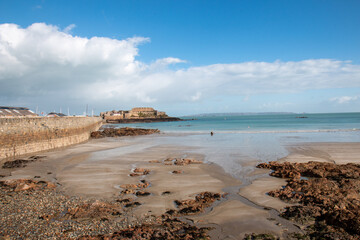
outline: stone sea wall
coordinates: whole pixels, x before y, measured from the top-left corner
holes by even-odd
[[[100,127],[102,123],[102,119],[99,117],[55,117],[53,118],[39,117],[33,118],[0,118],[0,159],[17,157],[21,155],[34,153],[36,152],[53,149],[83,142],[88,140],[92,131],[97,131]]]

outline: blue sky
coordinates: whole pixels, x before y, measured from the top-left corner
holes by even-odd
[[[280,1],[239,1],[148,1],[48,1],[44,0],[34,1],[0,0],[0,50],[3,49],[0,60],[6,67],[0,68],[0,105],[21,105],[48,111],[70,108],[73,113],[81,113],[87,104],[97,112],[115,109],[125,109],[137,106],[153,106],[174,115],[180,115],[210,112],[250,112],[282,111],[305,112],[335,112],[360,111],[360,1]]]

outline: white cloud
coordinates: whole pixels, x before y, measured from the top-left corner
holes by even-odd
[[[355,101],[360,98],[357,96],[343,96],[341,97],[335,97],[331,99],[330,100],[330,101],[335,102],[339,104],[349,103],[350,102]]]
[[[70,24],[70,25],[66,27],[63,31],[65,33],[70,34],[72,30],[73,29],[77,26],[74,24]]]
[[[172,70],[168,65],[186,62],[178,58],[172,57],[154,60],[152,64],[146,64],[137,60],[140,44],[150,42],[150,38],[136,37],[120,40],[102,37],[85,38],[71,35],[70,31],[76,25],[69,25],[63,31],[54,26],[43,23],[36,23],[26,28],[22,28],[14,24],[0,24],[0,96],[5,102],[10,102],[20,98],[30,101],[34,98],[44,98],[44,105],[48,101],[83,100],[87,102],[119,103],[130,102],[136,104],[155,103],[190,102],[204,100],[211,96],[232,95],[245,96],[244,102],[253,94],[270,93],[281,93],[296,92],[311,89],[340,88],[349,88],[360,87],[360,66],[347,61],[342,61],[327,59],[312,59],[295,62],[247,62],[231,64],[215,64],[206,66],[185,68],[178,70]]]
[[[191,97],[191,100],[194,101],[198,101],[201,97],[202,93],[200,92],[196,92],[196,94]]]

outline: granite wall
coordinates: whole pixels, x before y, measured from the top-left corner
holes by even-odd
[[[99,117],[55,117],[51,118],[47,117],[36,117],[34,118],[0,118],[0,159],[9,158],[14,158],[26,154],[63,147],[87,141],[90,137],[90,133],[99,129],[102,123],[102,119]]]

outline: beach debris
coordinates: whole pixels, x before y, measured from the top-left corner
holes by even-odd
[[[183,165],[196,164],[202,164],[203,162],[198,160],[192,159],[176,159],[174,163],[176,165],[185,166]]]
[[[162,161],[164,165],[172,165],[183,166],[191,164],[202,164],[203,162],[198,160],[186,158],[177,158],[169,157]],[[161,163],[161,161],[156,160],[152,160],[148,162],[157,163]]]
[[[9,179],[11,180],[0,181],[0,187],[4,188],[11,191],[15,191],[15,192],[28,190],[47,189],[53,189],[56,187],[54,183],[42,181],[37,181],[29,179]]]
[[[91,133],[91,138],[95,138],[95,139],[107,137],[113,137],[130,136],[147,135],[151,134],[160,133],[161,132],[157,129],[152,129],[132,128],[127,127],[123,128],[112,128],[108,127],[101,130],[97,131]]]
[[[91,239],[95,240],[110,239],[139,240],[156,239],[188,239],[186,240],[200,239],[209,240],[210,238],[207,233],[211,228],[199,228],[188,223],[182,221],[176,218],[167,215],[163,215],[157,219],[156,223],[150,224],[144,224],[119,230],[113,233],[109,234],[103,234],[95,236],[86,235],[78,238],[80,240]]]
[[[137,196],[141,197],[145,196],[149,196],[151,194],[149,192],[143,191],[138,191],[134,194]]]
[[[161,161],[159,160],[150,160],[149,163],[161,163]]]
[[[135,202],[131,202],[125,205],[126,208],[135,207],[135,206],[139,206],[142,204],[136,201]]]
[[[289,178],[286,185],[281,189],[270,191],[269,195],[280,199],[286,202],[300,204],[293,206],[287,207],[281,216],[288,219],[308,226],[306,235],[312,239],[360,239],[360,205],[360,165],[356,164],[351,164],[338,165],[331,163],[316,162],[300,163],[283,163],[269,162],[271,163],[260,164],[260,168],[269,168],[273,170],[272,176],[284,178]],[[308,179],[300,179],[306,177]]]
[[[134,194],[137,192],[135,191],[141,190],[145,188],[149,187],[150,183],[145,180],[141,180],[140,183],[136,184],[124,184],[119,186],[123,189],[121,192],[121,194]]]
[[[62,220],[77,219],[100,218],[103,220],[108,220],[114,217],[114,216],[118,216],[122,214],[121,212],[121,208],[120,207],[113,204],[107,203],[102,201],[96,200],[95,202],[89,203],[85,203],[75,207],[71,208],[68,209],[65,214],[61,214],[60,213],[61,217],[57,216],[53,216],[53,219]]]
[[[150,172],[150,170],[148,169],[139,168],[135,168],[133,171],[133,173],[130,173],[130,176],[135,177],[133,176],[137,176],[148,175]]]
[[[201,192],[195,196],[195,199],[191,199],[183,200],[182,201],[176,200],[174,201],[178,209],[179,210],[174,210],[172,209],[167,211],[167,214],[172,215],[191,215],[196,214],[202,212],[204,212],[205,208],[209,207],[216,201],[221,199],[222,195],[218,193],[205,192]]]
[[[0,238],[9,239],[17,239],[21,238],[28,239],[137,239],[141,240],[150,239],[209,239],[208,232],[210,228],[201,228],[194,226],[187,221],[183,221],[168,215],[155,216],[151,214],[139,217],[135,216],[133,210],[142,204],[133,198],[128,198],[111,201],[88,199],[83,199],[79,197],[65,195],[60,191],[55,191],[47,188],[46,182],[42,181],[38,184],[45,188],[34,188],[30,191],[28,190],[15,192],[13,184],[20,181],[14,180],[5,184],[3,180],[0,184],[0,200],[1,208],[0,215],[1,225],[6,227],[1,228]],[[36,182],[33,179],[26,183]],[[146,181],[140,182],[146,185]]]
[[[47,157],[43,155],[33,155],[35,156],[30,156],[29,159],[36,160]]]
[[[20,159],[16,159],[18,160],[9,161],[5,162],[2,167],[4,169],[19,168],[23,168],[27,166],[27,164],[32,162],[36,160],[30,160]]]
[[[162,195],[170,195],[172,193],[169,191],[166,191],[162,192]]]
[[[175,170],[171,172],[174,174],[182,174],[184,172],[180,170]]]
[[[164,160],[164,165],[173,165],[173,162],[177,159],[173,158],[168,158]]]
[[[133,199],[127,198],[125,199],[117,199],[116,202],[118,202],[122,204],[123,203],[128,203],[132,201],[133,201]]]
[[[37,161],[39,159],[47,157],[45,156],[36,155],[32,156],[27,159],[19,159],[8,161],[5,162],[2,167],[4,169],[21,168],[22,168],[26,167],[29,163]]]
[[[271,234],[257,234],[253,233],[251,234],[245,234],[244,240],[276,240],[281,239]],[[299,239],[301,239],[300,237]]]

